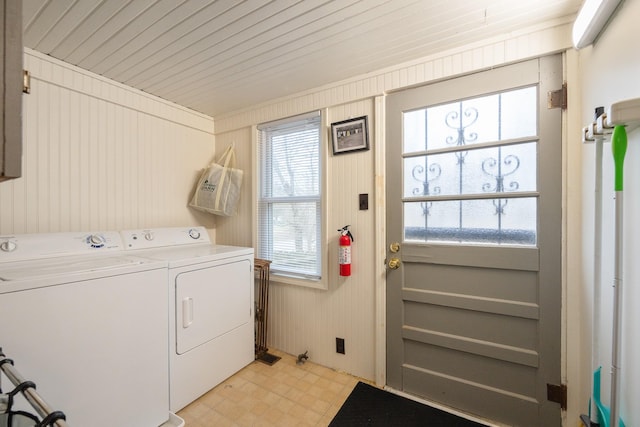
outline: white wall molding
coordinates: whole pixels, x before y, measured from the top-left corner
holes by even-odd
[[[375,382],[380,387],[386,385],[386,268],[385,260],[387,255],[386,242],[386,123],[385,117],[386,107],[386,96],[375,97],[374,106],[374,119],[376,142],[376,147],[374,159],[374,213],[375,217],[374,221],[375,237],[374,261],[373,265],[375,290],[374,296],[375,300]]]

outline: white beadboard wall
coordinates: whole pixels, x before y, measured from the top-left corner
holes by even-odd
[[[251,165],[251,127],[257,124],[319,109],[327,109],[329,123],[366,114],[369,118],[369,131],[372,147],[370,151],[334,156],[328,151],[329,250],[327,255],[330,265],[327,291],[273,283],[271,287],[268,332],[268,346],[296,355],[309,349],[310,360],[384,384],[384,328],[383,309],[377,306],[383,303],[384,277],[379,277],[376,259],[384,258],[384,238],[380,239],[374,207],[384,196],[384,161],[376,162],[376,150],[393,141],[384,141],[384,125],[374,123],[374,116],[384,118],[384,111],[376,111],[376,102],[384,102],[379,97],[392,91],[565,50],[571,46],[571,24],[563,21],[521,31],[501,37],[480,41],[475,44],[341,82],[230,114],[215,117],[217,151],[221,152],[228,143],[235,141],[239,159],[246,172]],[[249,209],[242,209],[238,216],[218,221],[217,243],[249,245],[252,241],[253,219]],[[349,279],[341,279],[337,272],[337,234],[332,231],[351,223],[355,241],[354,245],[353,274]],[[357,198],[359,193],[369,193],[370,210],[359,212]],[[241,203],[244,207],[251,203],[251,178],[246,180]],[[335,337],[346,338],[346,355],[335,353]]]
[[[561,51],[571,47],[571,23],[564,20],[526,29],[499,37],[482,40],[460,48],[449,50],[408,63],[401,64],[392,68],[374,71],[368,74],[273,101],[248,109],[215,117],[216,135],[248,126],[323,108],[368,98],[409,87],[445,79],[458,75],[475,72],[489,68]]]
[[[211,229],[214,225],[211,216],[190,210],[187,204],[198,173],[214,155],[213,119],[25,48],[23,67],[31,72],[31,93],[23,96],[23,174],[21,178],[0,183],[0,234],[103,230],[199,224]]]
[[[297,286],[272,283],[269,297],[270,305],[268,331],[269,346],[297,355],[307,351],[314,361],[352,373],[361,377],[373,379],[374,367],[374,330],[369,322],[374,317],[375,303],[374,270],[369,266],[374,256],[375,243],[374,224],[375,183],[373,174],[374,154],[372,150],[337,156],[329,154],[327,165],[328,203],[327,210],[330,214],[328,222],[327,245],[328,251],[325,255],[329,262],[327,290],[318,290]],[[251,234],[243,230],[243,224],[251,225],[251,184],[254,177],[246,169],[240,211],[237,217],[223,218],[217,221],[217,244],[252,245]],[[373,98],[329,108],[327,119],[329,123],[353,117],[368,116],[370,145],[376,147]],[[355,239],[352,245],[352,277],[346,278],[338,276],[338,261],[337,230],[348,223]],[[239,157],[251,156],[251,128],[244,129],[219,135],[216,139],[217,152],[222,151],[230,142],[235,142],[236,152]],[[335,349],[335,337],[345,338],[346,355],[336,354]],[[369,194],[369,210],[360,211],[358,197],[362,193]],[[330,144],[330,129],[326,129],[324,142]]]
[[[251,143],[251,127],[246,127],[216,136],[216,159],[218,159],[229,145],[233,144],[237,159],[236,168],[243,170],[243,181],[236,213],[233,217],[216,216],[216,242],[220,244],[230,244],[248,247],[253,246],[251,229],[252,225],[252,183],[254,179]]]

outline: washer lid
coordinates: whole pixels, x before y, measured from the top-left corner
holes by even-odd
[[[66,276],[83,273],[98,272],[106,272],[111,270],[131,268],[136,266],[140,269],[147,269],[151,267],[161,268],[167,265],[155,261],[133,256],[116,255],[116,256],[59,257],[36,260],[17,261],[13,263],[0,266],[0,281],[11,281],[37,279],[47,277]]]
[[[220,260],[232,257],[249,255],[253,256],[254,251],[253,248],[219,245],[200,244],[194,245],[162,248],[134,251],[136,255],[158,260],[167,261],[169,264],[169,268]]]

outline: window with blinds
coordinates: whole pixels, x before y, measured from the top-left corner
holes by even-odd
[[[321,155],[321,119],[319,111],[258,126],[259,187],[258,198],[258,236],[257,249],[258,257],[272,261],[271,268],[272,273],[306,279],[320,279],[322,270],[321,249]]]

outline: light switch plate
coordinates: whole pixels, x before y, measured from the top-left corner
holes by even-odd
[[[364,194],[359,194],[359,209],[362,210],[368,210],[368,194],[366,193],[362,193]]]

